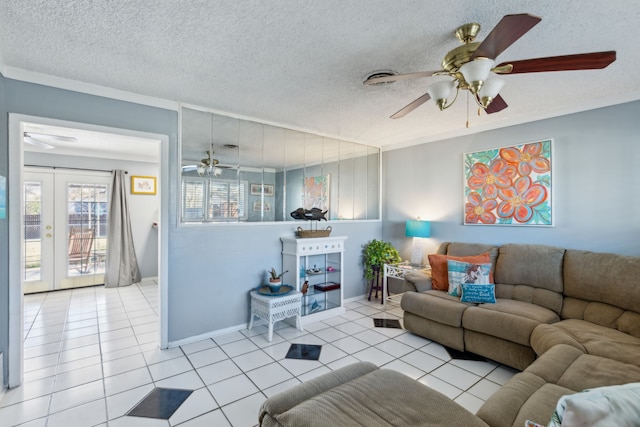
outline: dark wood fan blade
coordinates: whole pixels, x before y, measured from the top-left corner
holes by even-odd
[[[499,93],[487,107],[485,110],[487,114],[490,114],[498,112],[508,107],[507,103],[506,103]]]
[[[599,52],[559,56],[524,60],[503,63],[498,66],[510,64],[514,67],[509,74],[556,71],[563,71],[593,69],[603,69],[616,60],[616,51],[607,51],[605,52]]]
[[[491,32],[478,47],[471,57],[471,60],[482,57],[494,59],[533,27],[541,21],[541,18],[530,14],[518,14],[514,15],[505,15]]]
[[[403,117],[407,114],[411,112],[426,102],[430,99],[430,94],[426,93],[415,100],[394,114],[389,118],[396,119]]]
[[[397,81],[402,80],[429,77],[438,72],[439,71],[425,71],[421,72],[417,72],[388,76],[374,77],[366,79],[363,83],[366,85],[372,85],[388,83]]]

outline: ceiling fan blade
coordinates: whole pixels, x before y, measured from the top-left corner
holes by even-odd
[[[530,14],[517,14],[513,15],[505,15],[491,32],[478,47],[470,59],[472,60],[479,57],[494,59],[533,27],[541,21],[541,18]]]
[[[486,113],[489,114],[495,113],[501,111],[509,106],[506,103],[499,93],[487,107],[485,110]]]
[[[421,78],[429,77],[440,71],[424,71],[422,72],[415,72],[411,73],[401,74],[386,76],[375,77],[371,77],[362,82],[366,85],[377,85],[381,84],[390,83],[401,80]]]
[[[396,119],[403,117],[407,114],[411,112],[426,102],[430,99],[430,94],[426,93],[415,100],[394,114],[389,118]]]
[[[605,52],[599,52],[549,57],[507,62],[498,65],[498,67],[508,65],[512,65],[513,68],[511,72],[503,74],[531,73],[535,72],[560,71],[595,69],[603,69],[616,60],[616,51],[607,51]]]

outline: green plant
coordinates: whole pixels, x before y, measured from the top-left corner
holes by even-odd
[[[385,263],[389,264],[401,262],[402,260],[398,252],[390,242],[381,241],[374,239],[365,245],[363,249],[363,254],[365,270],[365,277],[369,280],[373,278],[375,270],[379,270]]]
[[[276,272],[275,268],[272,268],[270,272],[269,271],[271,281],[278,281],[276,280],[283,278],[281,277],[289,271],[287,270],[279,274]]]

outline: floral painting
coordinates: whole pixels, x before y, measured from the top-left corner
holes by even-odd
[[[330,175],[322,175],[324,176],[304,177],[303,196],[303,206],[305,209],[318,208],[324,211],[329,209],[329,199]]]
[[[538,225],[549,226],[553,225],[552,208],[552,140],[545,140],[525,144],[472,153],[464,154],[464,189],[465,205],[464,224],[515,225]]]

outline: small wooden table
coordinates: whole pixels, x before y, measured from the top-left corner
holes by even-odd
[[[266,321],[268,325],[268,341],[271,342],[273,335],[273,327],[276,322],[291,317],[296,317],[296,326],[299,331],[304,331],[300,319],[302,294],[298,291],[292,291],[282,296],[273,296],[263,295],[254,290],[250,292],[251,300],[251,317],[248,328],[251,331],[255,316]]]

